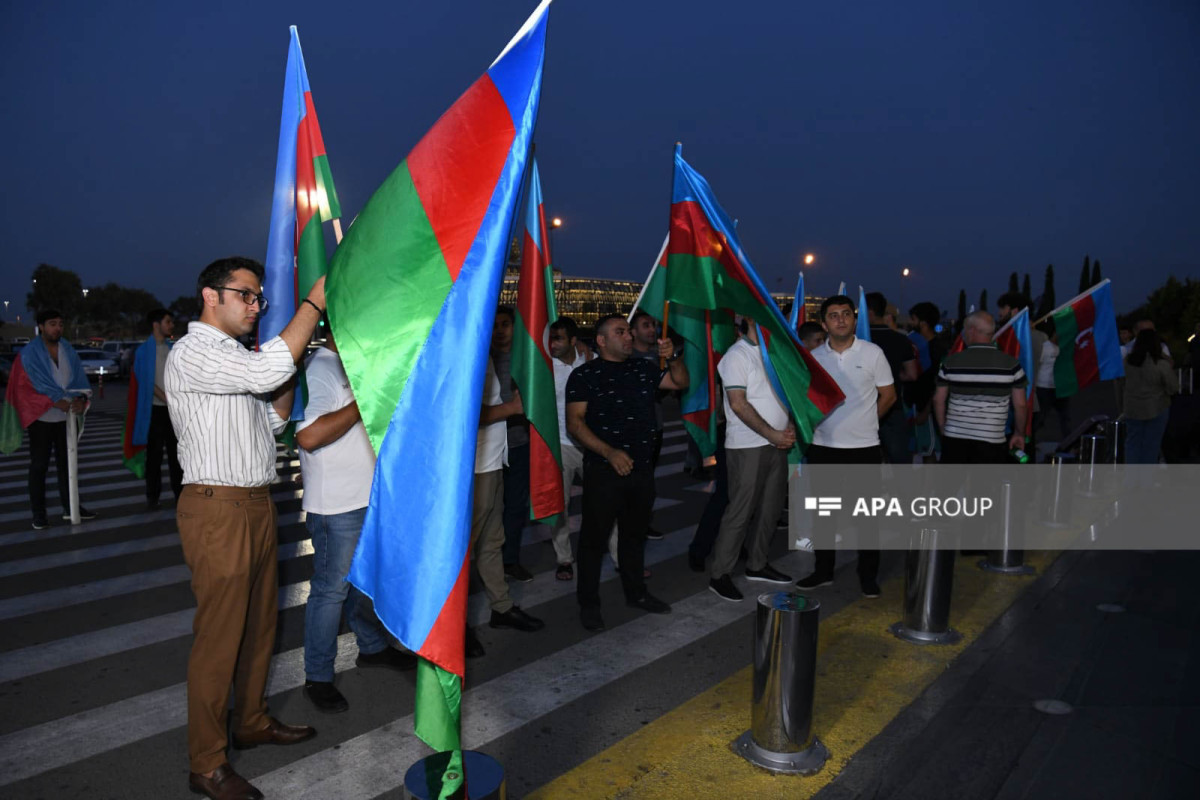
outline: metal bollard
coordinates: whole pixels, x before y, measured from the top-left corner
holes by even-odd
[[[911,537],[909,550],[906,556],[904,610],[903,620],[889,627],[890,631],[900,639],[917,644],[954,644],[962,640],[962,635],[948,626],[956,549],[938,549],[940,544],[946,546],[946,532],[924,527]]]
[[[1041,524],[1053,528],[1064,528],[1071,524],[1073,490],[1070,484],[1070,471],[1066,465],[1074,461],[1074,457],[1068,453],[1055,453],[1050,460],[1050,481],[1042,487]]]
[[[1001,486],[999,504],[998,529],[993,533],[996,537],[996,549],[989,551],[988,556],[977,563],[979,567],[987,571],[1012,575],[1030,575],[1036,571],[1030,566],[1024,565],[1024,552],[1019,541],[1024,525],[1024,515],[1018,503],[1014,502],[1012,481],[1002,481]]]
[[[503,769],[499,762],[485,754],[470,750],[462,750],[462,776],[446,771],[454,751],[445,751],[432,754],[415,762],[407,771],[404,778],[404,800],[435,800],[441,796],[443,779],[449,782],[460,783],[460,787],[449,796],[455,800],[506,800],[506,781]]]
[[[1127,423],[1122,419],[1118,418],[1109,420],[1104,427],[1104,433],[1108,446],[1105,462],[1117,465],[1125,463],[1126,453],[1126,439]]]
[[[755,625],[752,726],[735,741],[734,750],[753,764],[776,773],[810,775],[819,771],[829,757],[829,751],[811,732],[814,694],[819,601],[802,595],[786,592],[774,592],[758,596]]]
[[[1103,475],[1100,468],[1105,456],[1105,437],[1101,434],[1087,434],[1081,438],[1080,446],[1078,484],[1078,493],[1085,497],[1096,497],[1102,493],[1102,483]]]

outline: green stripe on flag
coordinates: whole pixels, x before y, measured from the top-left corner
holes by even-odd
[[[318,190],[320,217],[322,222],[327,222],[335,218],[340,218],[342,213],[334,185],[327,155],[322,155],[314,157],[314,168],[315,178]]]
[[[302,298],[306,296],[318,278],[326,273],[327,267],[324,237],[320,217],[314,214],[308,221],[300,235],[296,255],[298,297]]]
[[[460,790],[463,780],[460,728],[461,724],[461,681],[458,676],[439,667],[421,657],[418,662],[414,703],[414,733],[441,756],[426,760],[426,779],[430,797],[451,798]]]
[[[441,308],[454,283],[405,161],[388,177],[367,204],[337,250],[331,262],[327,287],[329,316],[337,334],[337,344],[373,447],[378,452],[396,405],[438,315],[426,313],[429,308]]]
[[[14,452],[20,447],[23,436],[23,429],[20,423],[19,414],[14,406],[4,400],[0,400],[0,452],[7,455]]]
[[[1078,332],[1078,323],[1072,308],[1069,306],[1054,314],[1053,319],[1060,349],[1054,365],[1055,396],[1063,398],[1075,395],[1079,389],[1075,363],[1075,351]]]

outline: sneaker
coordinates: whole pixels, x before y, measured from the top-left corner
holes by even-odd
[[[401,651],[389,646],[381,651],[369,654],[359,653],[356,659],[356,667],[363,668],[388,668],[400,671],[407,671],[417,668],[417,658],[413,653]]]
[[[743,600],[744,596],[741,591],[737,589],[729,574],[724,574],[719,578],[710,580],[709,589],[723,599],[733,602],[738,602]]]
[[[797,540],[795,549],[806,552],[813,552],[814,548],[812,540],[808,537],[804,537],[798,540]]]
[[[79,510],[81,520],[90,520],[96,518],[97,514],[81,506]],[[63,513],[63,521],[70,521],[71,517],[69,513]]]
[[[504,572],[506,577],[524,583],[532,582],[534,575],[520,564],[508,564],[504,565]]]
[[[861,579],[860,583],[862,594],[865,598],[870,598],[872,599],[880,597],[881,591],[877,581],[872,579]]]
[[[319,711],[326,713],[339,713],[348,710],[348,702],[332,682],[307,681],[304,687],[303,693]]]
[[[485,655],[485,650],[477,635],[472,628],[468,626],[465,630],[465,656],[468,658],[477,658]]]
[[[596,632],[604,631],[606,627],[603,619],[598,608],[586,607],[580,608],[580,618],[582,625],[586,630]]]
[[[802,589],[813,589],[833,584],[833,578],[823,576],[813,573],[813,574],[801,580],[796,583],[797,588]]]
[[[662,614],[667,614],[671,612],[671,606],[663,601],[656,598],[647,592],[636,600],[631,601],[627,601],[627,606],[640,609],[649,613]]]
[[[42,530],[49,527],[49,523],[46,517],[35,517],[32,522],[32,526],[34,530]]]
[[[651,527],[648,527],[646,533],[646,540],[658,541],[664,539],[664,534]]]
[[[514,629],[525,632],[535,632],[544,628],[544,622],[526,613],[517,606],[513,606],[506,612],[498,612],[493,610],[490,617],[489,626],[496,629],[503,628]]]
[[[780,584],[789,584],[793,582],[793,578],[775,569],[769,563],[759,570],[752,570],[748,568],[745,571],[745,576],[748,580]]]

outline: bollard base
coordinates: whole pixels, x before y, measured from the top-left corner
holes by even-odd
[[[979,569],[990,572],[1002,574],[1022,576],[1035,574],[1036,571],[1034,567],[1027,565],[1005,566],[995,565],[985,558],[976,563]]]
[[[459,789],[450,796],[455,800],[506,800],[506,781],[503,768],[498,761],[478,751],[462,750],[462,775],[445,775],[453,751],[439,752],[418,760],[407,770],[404,780],[404,800],[433,800],[441,795],[443,778],[460,784]]]
[[[944,632],[936,633],[916,630],[908,628],[901,622],[897,622],[890,626],[888,630],[899,639],[915,644],[930,645],[952,645],[962,641],[963,635],[951,628]]]
[[[830,752],[817,737],[813,737],[812,744],[804,750],[796,753],[778,753],[764,749],[754,742],[751,731],[748,730],[733,743],[733,749],[750,763],[778,774],[793,774],[805,776],[815,774],[821,770],[830,756]]]

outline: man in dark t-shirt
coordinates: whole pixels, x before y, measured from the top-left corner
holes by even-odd
[[[913,343],[903,334],[887,326],[885,318],[887,303],[886,297],[877,291],[866,294],[871,342],[882,349],[891,371],[898,394],[902,386],[917,379],[919,372],[916,352]],[[886,460],[891,463],[912,463],[912,454],[908,449],[909,431],[902,404],[897,402],[879,421],[879,436]]]
[[[687,370],[669,338],[658,340],[658,355],[667,360],[668,368],[664,373],[657,362],[632,357],[633,343],[628,322],[621,316],[613,315],[600,319],[596,329],[596,345],[600,357],[576,368],[567,381],[566,410],[568,433],[584,450],[584,478],[578,564],[577,593],[583,627],[595,631],[604,630],[599,597],[600,566],[614,521],[618,526],[618,555],[622,585],[628,605],[654,613],[669,613],[671,606],[647,593],[643,577],[645,540],[654,494],[653,458],[656,426],[654,396],[656,389],[681,390],[688,386]]]

